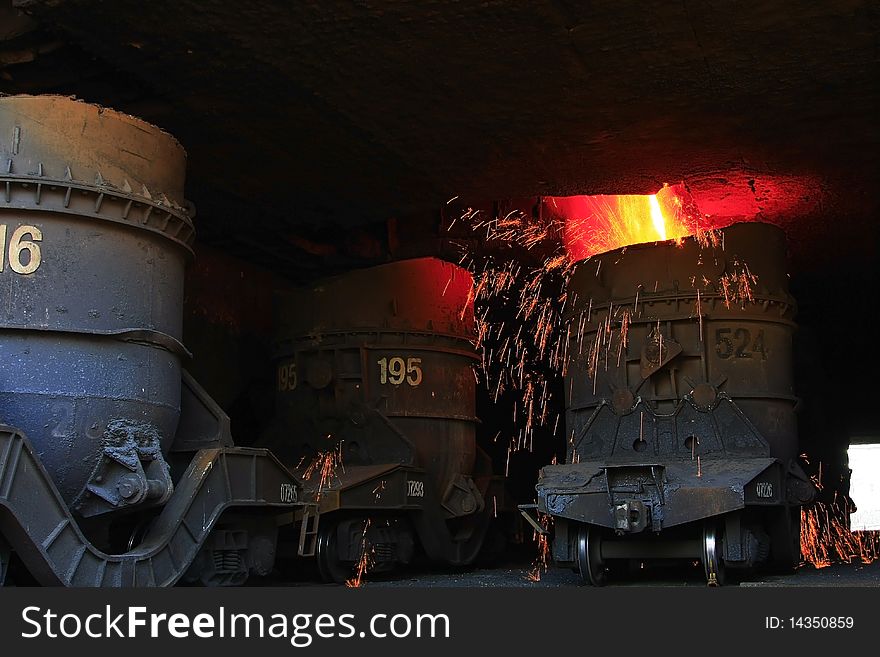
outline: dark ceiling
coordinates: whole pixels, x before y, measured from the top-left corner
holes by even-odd
[[[751,195],[757,212],[768,220],[797,226],[789,232],[802,268],[846,257],[876,257],[878,153],[880,149],[878,50],[880,11],[876,2],[605,1],[461,2],[450,0],[378,2],[231,2],[227,0],[0,0],[0,61],[0,92],[67,93],[138,115],[174,133],[190,152],[188,192],[198,207],[200,239],[230,250],[265,249],[275,258],[294,260],[321,252],[316,241],[339,239],[336,227],[431,217],[453,196],[476,201],[549,194],[654,192],[661,183],[683,181],[715,198],[726,187]],[[33,18],[18,30],[13,5]]]

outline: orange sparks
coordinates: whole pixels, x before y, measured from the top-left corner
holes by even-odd
[[[539,523],[544,529],[543,534],[535,531],[532,538],[537,542],[538,551],[538,555],[533,563],[532,567],[526,575],[527,580],[534,582],[539,582],[542,576],[548,569],[550,564],[551,556],[550,552],[549,531],[552,524],[552,516],[544,514],[539,514]]]
[[[337,469],[342,468],[344,473],[344,467],[342,463],[342,447],[340,442],[336,447],[325,452],[319,452],[311,462],[302,475],[303,480],[309,480],[317,474],[319,476],[316,500],[320,500],[321,495],[323,491],[329,489],[337,475]]]
[[[731,302],[740,305],[744,307],[747,302],[753,302],[752,290],[752,286],[757,283],[757,277],[750,272],[748,266],[734,259],[732,272],[726,273],[720,278],[719,282],[724,299],[725,307],[730,308]]]
[[[560,421],[550,410],[552,376],[565,376],[570,365],[586,355],[586,371],[596,393],[600,368],[621,367],[627,363],[631,324],[642,320],[644,298],[651,296],[650,286],[634,290],[634,298],[617,307],[595,308],[593,299],[580,299],[566,287],[581,258],[630,244],[682,238],[690,234],[703,247],[723,245],[723,236],[715,219],[702,214],[683,185],[663,188],[651,196],[616,196],[543,197],[537,212],[519,209],[493,216],[469,207],[459,219],[480,235],[480,241],[503,253],[510,251],[510,259],[495,260],[495,255],[480,255],[465,244],[460,264],[468,269],[474,279],[461,318],[472,303],[477,308],[475,346],[483,352],[475,379],[497,403],[504,403],[503,396],[513,403],[513,419],[521,427],[518,435],[510,435],[518,446],[508,450],[508,467],[511,452],[533,444],[534,431],[546,427],[551,418]],[[717,299],[728,305],[753,302],[752,290],[757,281],[746,265],[733,259],[733,267],[721,277],[711,281],[702,275],[690,278],[696,295],[695,310],[702,342],[704,303],[711,308]],[[516,256],[538,247],[543,255],[539,266],[527,267]],[[658,327],[655,338],[661,362],[665,344]],[[585,308],[575,316],[569,314],[573,306]],[[603,261],[596,264],[597,276]]]
[[[617,365],[619,367],[621,363],[621,358],[626,354],[626,350],[628,339],[628,331],[631,321],[629,310],[624,309],[620,320]]]
[[[367,532],[371,521],[367,519],[364,524],[361,542],[361,554],[355,567],[355,571],[352,577],[345,582],[345,586],[351,588],[358,588],[362,586],[364,581],[364,577],[372,564],[372,560],[371,549],[367,540]]]
[[[801,560],[803,564],[810,564],[819,569],[838,563],[850,563],[859,562],[866,565],[876,561],[880,555],[880,531],[852,531],[845,522],[845,516],[836,503],[828,505],[819,502],[808,508],[801,508],[801,530],[800,534]]]
[[[696,313],[698,317],[699,323],[699,330],[700,342],[703,343],[703,319],[701,299],[700,295],[700,291],[701,290],[697,289],[696,308]]]
[[[609,314],[599,322],[595,336],[592,341],[588,350],[587,365],[587,376],[596,384],[596,375],[599,370],[600,363],[604,361],[604,369],[608,371],[609,355],[614,348],[615,340],[617,347],[617,366],[619,367],[626,357],[629,338],[629,329],[632,323],[632,316],[628,307],[609,308]],[[583,336],[585,331],[585,323],[581,317],[577,332],[580,340]]]

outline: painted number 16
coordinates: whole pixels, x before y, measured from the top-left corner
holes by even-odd
[[[35,272],[40,266],[42,259],[39,243],[43,237],[40,229],[34,226],[22,225],[14,229],[9,239],[8,246],[8,260],[9,268],[17,274],[26,275]],[[7,236],[8,226],[0,223],[0,272],[4,271],[7,253]],[[23,252],[27,252],[27,256],[23,258]],[[26,235],[29,239],[24,239]]]
[[[421,366],[422,358],[407,358],[405,361],[402,357],[381,358],[377,361],[380,369],[380,384],[386,384],[399,385],[405,382],[414,388],[422,382],[423,376]]]

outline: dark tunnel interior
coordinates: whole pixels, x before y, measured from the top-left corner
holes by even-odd
[[[463,242],[477,258],[499,257],[492,245],[455,220],[472,207],[497,218],[516,208],[534,216],[547,196],[655,193],[665,184],[683,184],[703,212],[730,222],[762,220],[786,231],[791,292],[798,302],[795,373],[800,439],[815,474],[822,463],[823,496],[848,492],[847,448],[851,439],[880,442],[873,361],[880,294],[877,283],[880,81],[877,44],[880,12],[873,2],[773,3],[588,3],[548,0],[532,3],[312,3],[207,1],[0,0],[0,94],[64,94],[140,117],[175,135],[188,152],[186,195],[197,210],[195,255],[186,276],[184,338],[194,357],[187,367],[232,418],[233,435],[242,445],[257,444],[274,412],[272,295],[342,273],[408,258],[433,256],[458,263]],[[535,430],[531,450],[507,451],[518,430],[512,393],[495,399],[487,386],[477,386],[478,438],[498,469],[509,472],[517,501],[532,502],[538,469],[564,453],[565,437],[550,424]],[[550,415],[563,413],[561,379],[545,371],[552,395]],[[539,267],[547,251],[516,252],[523,267]]]

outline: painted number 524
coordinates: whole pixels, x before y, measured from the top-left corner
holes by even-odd
[[[422,382],[423,376],[421,366],[422,358],[412,358],[392,357],[379,359],[378,363],[380,371],[380,383],[383,384],[401,385],[405,380],[407,384],[413,387],[417,386]]]

